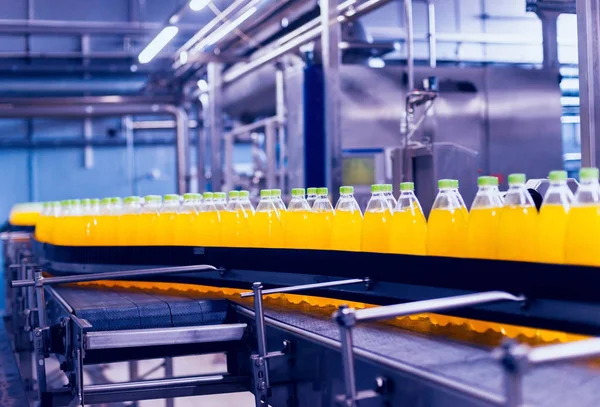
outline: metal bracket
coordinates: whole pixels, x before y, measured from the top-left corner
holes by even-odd
[[[340,332],[341,350],[345,391],[345,395],[339,395],[335,398],[346,407],[355,407],[358,401],[366,397],[370,393],[357,392],[355,376],[352,330],[359,321],[373,321],[428,312],[433,312],[502,301],[524,301],[526,298],[499,291],[491,291],[493,292],[476,293],[400,304],[356,310],[342,305],[333,316],[339,327]]]

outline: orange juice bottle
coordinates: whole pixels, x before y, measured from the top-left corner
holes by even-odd
[[[50,213],[48,218],[46,222],[46,228],[47,230],[45,234],[46,236],[46,242],[51,244],[55,244],[54,237],[54,231],[56,227],[58,220],[61,215],[61,203],[57,201],[51,202],[50,207]]]
[[[66,218],[66,227],[64,232],[65,236],[65,245],[70,246],[75,246],[80,245],[80,241],[82,240],[83,230],[83,226],[84,222],[81,205],[81,201],[76,199],[70,201],[71,203],[69,215]]]
[[[284,236],[279,217],[279,212],[276,208],[274,202],[271,198],[271,190],[262,190],[260,193],[260,201],[257,207],[252,223],[252,241],[254,247],[265,248],[277,248],[284,247]]]
[[[598,168],[582,168],[580,171],[580,184],[575,195],[575,199],[569,213],[567,223],[565,243],[565,263],[572,264],[592,266],[600,266],[600,250],[598,250],[598,242],[600,242],[600,188],[598,183],[599,173]]]
[[[567,184],[567,175],[566,171],[551,171],[549,174],[549,187],[544,197],[543,202],[538,218],[537,241],[537,256],[538,261],[549,263],[564,263],[564,256],[565,238],[567,221],[570,208],[574,199],[573,195]]]
[[[312,208],[317,198],[317,188],[313,187],[309,187],[311,188],[307,188],[307,201],[310,207]]]
[[[384,186],[381,184],[375,184],[371,186],[372,195],[368,203],[364,216],[361,241],[361,250],[371,252],[380,252],[384,253],[389,251],[389,229],[392,218],[392,208],[390,208],[389,203],[384,194]]]
[[[281,191],[280,189],[273,189],[271,193],[272,194],[271,199],[272,199],[276,209],[278,210],[281,224],[282,224],[282,229],[285,229],[285,222],[287,209],[284,202],[283,203]]]
[[[461,257],[465,255],[465,241],[468,221],[460,207],[460,203],[452,188],[452,180],[446,179],[438,180],[439,191],[429,216],[427,228],[427,250],[428,254],[436,256]]]
[[[197,193],[186,193],[183,197],[183,201],[175,222],[175,235],[174,244],[179,246],[194,245],[194,235],[196,232],[196,223],[198,219],[199,211],[202,198],[201,194]]]
[[[49,202],[44,202],[42,206],[42,210],[35,226],[34,235],[36,240],[40,242],[47,242],[47,231],[48,219],[50,216],[50,210],[51,210]]]
[[[107,237],[110,233],[108,229],[108,224],[107,219],[110,214],[112,207],[111,198],[104,198],[99,201],[98,212],[96,218],[96,222],[95,229],[92,236],[91,244],[95,246],[108,246],[112,244],[107,242],[106,243]]]
[[[156,221],[156,235],[155,244],[160,245],[175,245],[176,225],[176,221],[180,207],[180,196],[176,194],[166,194],[163,199],[163,203],[159,211],[159,215]]]
[[[80,233],[78,245],[87,246],[91,246],[95,245],[95,236],[99,211],[99,200],[95,199],[83,199],[81,202],[81,209],[82,213],[80,225],[78,225],[80,228],[79,235]]]
[[[340,197],[336,203],[335,212],[335,216],[333,224],[331,248],[335,250],[356,251],[360,251],[361,247],[363,216],[359,206],[353,194],[355,189],[351,186],[342,186],[340,189]]]
[[[216,205],[215,195],[220,194],[218,193],[205,192],[203,198],[202,211],[200,212],[198,217],[197,244],[205,246],[221,246],[221,236],[220,213],[223,209],[219,211]],[[219,207],[224,206],[220,202]]]
[[[284,226],[283,224],[285,247],[290,248],[303,249],[309,247],[310,239],[310,231],[309,216],[311,212],[311,208],[305,198],[305,189],[301,188],[294,188],[292,191],[292,198],[289,204],[286,216],[286,222]]]
[[[525,186],[526,178],[525,174],[510,174],[508,178],[509,189],[504,198],[504,205],[500,212],[498,227],[498,249],[496,258],[505,260],[526,261],[534,261],[537,257],[537,244],[536,240],[537,230],[537,210],[530,195]]]
[[[478,183],[479,189],[471,206],[469,217],[469,223],[467,237],[467,256],[474,258],[485,258],[492,259],[496,258],[498,246],[498,230],[500,213],[502,205],[502,200],[497,189],[498,181],[496,177],[484,176],[478,178]]]
[[[158,229],[161,205],[162,207],[162,197],[159,195],[148,195],[144,197],[144,203],[139,217],[138,230],[135,242],[137,246],[153,246],[158,244],[160,233]]]
[[[386,198],[393,213],[394,208],[396,208],[397,202],[393,194],[393,188],[392,184],[385,184],[383,185],[384,189],[384,195]]]
[[[107,226],[107,234],[101,235],[105,245],[114,246],[118,244],[118,228],[120,217],[123,213],[124,203],[122,199],[118,197],[112,197],[110,200],[110,210],[109,215],[104,220],[104,222]]]
[[[427,223],[420,204],[414,192],[414,182],[405,182],[400,184],[400,189],[401,193],[394,211],[390,229],[389,246],[391,253],[418,255],[426,255],[427,229]]]
[[[132,196],[124,198],[122,209],[118,217],[117,224],[117,244],[121,246],[137,246],[138,234],[141,233],[140,227],[140,222],[142,207],[140,202],[141,198],[137,196]]]
[[[240,191],[230,191],[226,210],[221,213],[222,232],[223,246],[239,247],[248,247],[251,233],[250,230],[250,219],[251,213],[244,207],[243,202],[240,198]]]
[[[311,234],[310,238],[309,247],[314,249],[327,250],[331,248],[331,240],[334,220],[335,218],[335,211],[328,197],[328,188],[322,187],[317,189],[317,198],[313,204],[312,211],[309,215],[309,221]]]

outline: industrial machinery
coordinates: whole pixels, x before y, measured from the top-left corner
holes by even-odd
[[[13,231],[2,234],[6,258],[7,312],[4,323],[11,325],[13,334],[2,338],[3,371],[15,373],[16,365],[11,348],[15,351],[23,379],[9,381],[14,406],[25,403],[25,389],[30,389],[43,406],[77,405],[246,391],[254,393],[256,405],[291,406],[378,406],[389,405],[474,406],[594,406],[600,401],[597,384],[600,373],[594,363],[579,364],[574,361],[600,355],[600,341],[585,336],[599,334],[597,292],[598,274],[595,268],[483,260],[310,250],[203,247],[69,247],[38,243],[26,232]],[[227,354],[227,373],[103,384],[84,383],[83,373],[89,364],[217,352]],[[47,383],[45,364],[47,358],[57,358],[65,377],[65,387],[53,387]]]

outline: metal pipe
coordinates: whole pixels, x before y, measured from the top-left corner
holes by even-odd
[[[255,317],[256,325],[257,341],[257,345],[258,355],[261,357],[265,357],[267,353],[265,338],[265,327],[263,307],[262,300],[262,291],[263,287],[260,282],[255,282],[252,287],[253,291],[254,301]]]
[[[240,126],[234,127],[230,132],[226,133],[226,136],[232,136],[234,137],[240,135],[249,133],[253,131],[267,126],[273,123],[278,121],[278,117],[269,117],[267,118],[261,119],[249,124]]]
[[[275,188],[276,162],[276,131],[275,122],[271,121],[265,125],[265,139],[266,161],[266,187],[269,189]]]
[[[218,270],[214,266],[206,265],[191,265],[189,266],[182,266],[161,268],[157,268],[119,271],[88,274],[73,275],[45,278],[41,279],[42,285],[50,285],[72,283],[120,279],[136,277],[146,277],[150,276],[199,271]],[[29,280],[16,280],[11,283],[12,288],[21,287],[26,287],[35,285],[35,281]]]
[[[127,178],[129,182],[130,186],[130,191],[133,195],[137,195],[137,185],[135,177],[135,159],[133,125],[132,115],[125,115],[122,120],[122,126],[124,131],[126,142],[127,171]]]
[[[151,35],[155,34],[165,26],[161,23],[147,22],[116,22],[94,21],[52,20],[40,19],[28,20],[20,19],[0,19],[0,33],[19,34],[72,34],[76,35],[93,34],[109,34],[113,35],[117,34],[128,35]],[[196,32],[198,27],[194,24],[183,24],[177,26],[181,32]]]
[[[176,155],[177,177],[177,192],[180,196],[189,191],[188,155],[189,147],[189,139],[188,116],[186,112],[183,108],[169,107],[168,112],[175,116],[176,124]]]
[[[429,300],[418,301],[401,304],[356,310],[356,321],[370,321],[383,319],[400,316],[412,315],[427,312],[434,312],[477,305],[494,302],[503,301],[522,301],[526,298],[520,296],[516,296],[506,292],[498,291],[490,291],[481,293],[469,294]]]
[[[407,86],[409,92],[414,90],[414,30],[413,23],[412,0],[404,0],[404,10],[406,38],[406,59],[408,81]]]
[[[349,280],[344,280],[325,282],[285,287],[275,288],[274,289],[262,290],[262,295],[266,295],[278,293],[284,293],[302,291],[339,286],[353,284],[361,283],[365,283],[368,279],[347,279]],[[253,292],[246,292],[241,294],[241,298],[253,297],[256,294]]]
[[[542,347],[538,347],[530,350],[527,358],[529,363],[537,365],[560,362],[570,360],[595,357],[600,355],[600,339],[596,338],[592,339],[584,340],[562,344],[550,345]]]
[[[435,8],[435,4],[430,0],[428,0],[427,5],[427,16],[428,24],[427,22],[428,31],[427,35],[428,43],[429,59],[429,63],[430,67],[435,68],[437,64],[436,36],[436,25]]]
[[[286,191],[285,178],[285,172],[287,167],[285,163],[287,151],[286,146],[286,120],[287,114],[285,98],[285,77],[283,68],[280,63],[277,66],[275,79],[276,89],[276,115],[278,122],[277,129],[279,149],[279,187],[282,191]]]
[[[200,102],[198,110],[198,122],[197,127],[198,131],[197,135],[196,154],[197,157],[196,162],[197,170],[196,168],[197,191],[201,193],[206,190],[206,180],[205,176],[206,160],[206,129],[205,121],[200,119],[207,113],[207,106],[204,106],[202,102]],[[199,126],[201,122],[203,126]]]
[[[223,65],[220,63],[212,62],[207,65],[207,79],[209,88],[208,115],[208,121],[210,128],[211,173],[212,187],[213,191],[218,191],[221,189],[223,180],[222,174],[223,170],[222,153],[221,143],[223,130],[222,93],[222,75]]]
[[[352,327],[340,325],[341,356],[342,358],[344,381],[345,386],[346,406],[351,407],[356,406],[356,398],[357,394],[356,389],[355,368],[354,363],[353,347]],[[344,308],[342,306],[338,312],[344,312]]]
[[[240,66],[235,66],[223,74],[223,83],[226,84],[231,82],[299,47],[309,42],[318,38],[322,34],[323,25],[321,24],[312,29],[292,38],[287,42],[276,48],[275,48],[264,54],[259,56]],[[341,23],[354,20],[388,3],[393,0],[368,0],[349,10],[355,2],[349,2],[343,3],[347,8],[341,11],[339,7],[337,8],[338,12],[345,12],[337,17],[338,22]]]

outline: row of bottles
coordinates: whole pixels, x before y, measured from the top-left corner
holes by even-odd
[[[73,201],[46,204],[36,228],[37,240],[63,245],[185,245],[327,249],[531,261],[600,265],[600,256],[593,248],[600,236],[600,192],[597,168],[583,168],[580,175],[581,183],[575,199],[567,186],[565,171],[552,171],[549,176],[550,185],[539,215],[525,185],[525,174],[511,174],[508,179],[509,188],[503,198],[499,191],[497,177],[483,176],[478,178],[478,190],[469,212],[458,189],[458,181],[446,179],[438,181],[439,191],[427,221],[414,192],[414,183],[407,182],[400,185],[400,196],[396,202],[391,185],[376,184],[372,186],[372,196],[363,215],[353,195],[353,187],[345,186],[340,189],[340,197],[334,209],[329,199],[327,188],[294,189],[288,208],[283,202],[280,190],[262,190],[256,211],[252,206],[247,191],[231,191],[228,197],[222,192],[184,195],[182,203],[178,195],[156,196],[136,197]]]

